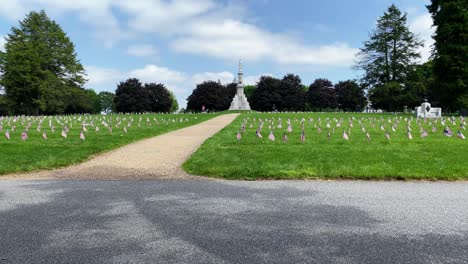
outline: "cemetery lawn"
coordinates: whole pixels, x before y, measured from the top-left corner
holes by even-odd
[[[395,132],[391,131],[391,125],[401,116],[378,114],[301,113],[289,114],[246,113],[239,116],[234,122],[206,141],[184,164],[183,168],[190,174],[233,179],[341,179],[390,180],[468,180],[468,142],[457,137],[457,132],[460,126],[460,119],[456,118],[456,124],[447,123],[454,133],[453,137],[443,136],[443,126],[439,121],[435,126],[438,132],[432,132],[432,123],[421,121],[421,125],[430,135],[425,138],[420,138],[420,131],[415,118],[411,121],[413,140],[408,139],[405,118],[411,119],[410,115],[402,116]],[[274,142],[267,139],[270,132],[269,122],[265,122],[262,132],[263,138],[257,138],[255,132],[259,124],[258,118],[274,118],[274,134],[276,138]],[[291,119],[293,132],[288,134],[288,142],[284,143],[282,139],[287,127],[287,118]],[[239,142],[235,137],[241,127],[243,120],[247,121],[246,129]],[[305,117],[305,143],[300,142],[301,132],[300,121]],[[328,143],[326,123],[328,117],[331,121],[331,139]],[[359,118],[371,137],[369,143],[358,122]],[[384,136],[385,131],[380,128],[381,121],[391,138],[390,143]],[[343,139],[343,131],[350,129],[349,142]],[[276,128],[279,116],[283,121],[282,129]],[[322,132],[318,134],[318,120],[320,116]],[[336,127],[336,120],[344,120],[339,128]],[[348,119],[355,117],[351,128]],[[373,118],[375,127],[370,124]],[[460,130],[466,135],[468,131]],[[311,123],[308,118],[314,118]],[[392,121],[388,122],[389,117]]]
[[[80,116],[70,116],[72,124],[66,140],[61,136],[62,126],[57,123],[55,117],[52,117],[56,130],[53,134],[47,121],[43,121],[41,132],[37,131],[37,121],[25,121],[23,125],[18,122],[9,124],[4,118],[3,123],[3,129],[0,136],[0,175],[4,174],[57,168],[85,161],[93,155],[114,149],[139,140],[155,136],[175,130],[197,124],[217,116],[219,114],[144,114],[140,115],[108,115],[113,119],[112,134],[104,127],[100,121],[94,121],[100,128],[99,132],[95,132],[95,127],[87,126],[88,132],[85,132],[85,141],[80,141],[81,122],[76,119]],[[29,130],[27,140],[22,141],[21,134],[25,125],[29,122],[33,123]],[[131,127],[127,127],[128,133],[124,133],[123,128],[133,116],[134,121]],[[11,139],[7,141],[4,135],[6,130],[10,130]],[[114,120],[118,117],[121,119],[126,118],[119,127],[115,126],[119,123]],[[45,129],[47,136],[47,140],[42,139],[42,133]],[[18,127],[12,133],[11,128],[14,123]],[[138,119],[142,117],[141,127],[138,127]],[[151,126],[147,125],[146,118],[151,120]],[[99,119],[104,116],[90,116]],[[158,120],[159,124],[155,123],[154,118]],[[182,117],[183,122],[179,122]]]

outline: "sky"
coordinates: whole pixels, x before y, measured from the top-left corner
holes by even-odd
[[[219,80],[223,83],[232,82],[236,76],[238,61],[242,58],[246,84],[255,84],[261,75],[270,75],[280,78],[286,74],[293,73],[300,76],[304,84],[308,85],[317,78],[327,78],[334,82],[350,79],[358,79],[362,73],[353,69],[355,55],[374,28],[377,20],[392,3],[408,14],[408,25],[426,44],[421,50],[422,62],[426,61],[430,53],[433,33],[432,20],[425,7],[429,0],[326,0],[107,0],[0,0],[0,49],[2,51],[6,36],[28,12],[43,10],[62,27],[75,45],[78,56],[86,71],[88,81],[84,87],[98,91],[115,91],[117,84],[131,77],[139,78],[143,82],[163,83],[175,93],[181,107],[185,107],[187,98],[198,83],[207,80]]]

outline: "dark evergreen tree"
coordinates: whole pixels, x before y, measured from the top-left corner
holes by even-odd
[[[12,113],[36,114],[47,113],[62,113],[70,107],[67,99],[79,89],[84,92],[82,88],[85,82],[84,75],[84,70],[77,57],[74,46],[60,26],[48,17],[44,11],[29,13],[24,20],[20,22],[19,27],[13,27],[6,38],[5,51],[0,57],[0,85],[5,88],[7,103]]]
[[[369,97],[370,103],[371,101],[372,108],[377,109],[383,109],[391,112],[402,111],[404,106],[406,105],[405,101],[407,100],[407,93],[403,84],[396,82],[390,82],[383,85],[380,85],[371,90]]]
[[[253,91],[249,102],[252,109],[259,111],[268,111],[277,110],[277,108],[282,102],[282,97],[280,92],[281,86],[281,80],[273,77],[267,76],[262,76],[256,86],[256,87]]]
[[[412,93],[406,90],[412,87],[408,85],[395,85],[394,83],[406,84],[408,80],[408,76],[413,69],[414,63],[421,56],[416,50],[423,45],[416,35],[409,31],[407,24],[407,16],[400,11],[395,5],[391,5],[382,17],[378,18],[376,30],[371,34],[370,39],[364,42],[364,48],[361,49],[358,55],[358,63],[356,67],[365,71],[364,77],[362,79],[362,83],[366,89],[370,92],[374,89],[385,86],[385,90],[394,88],[399,90],[394,91],[395,95],[401,93],[400,89],[403,89],[403,93]],[[385,85],[392,82],[392,85]],[[374,96],[382,93],[378,92]]]
[[[468,4],[467,0],[432,0],[430,5],[428,5],[428,9],[432,16],[436,30],[434,35],[435,45],[433,52],[433,65],[434,79],[433,92],[435,97],[446,110],[453,111],[462,108],[468,108],[463,98],[468,98]]]
[[[345,111],[363,111],[363,110],[367,103],[367,100],[364,93],[364,88],[359,85],[356,81],[352,80],[348,80],[346,81],[342,81],[336,84],[335,85],[335,90],[337,98],[338,107]]]
[[[336,109],[338,107],[337,98],[334,87],[332,82],[327,79],[318,78],[309,87],[309,89],[307,93],[306,106],[305,105],[306,110],[320,111]]]

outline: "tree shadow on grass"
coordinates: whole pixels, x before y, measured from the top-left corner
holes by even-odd
[[[425,234],[421,236],[391,235],[378,232],[377,227],[383,223],[375,219],[365,211],[351,206],[333,206],[316,202],[317,191],[305,191],[290,187],[270,188],[256,188],[250,184],[236,185],[224,182],[98,181],[57,181],[23,182],[2,188],[16,188],[24,190],[23,195],[33,195],[26,202],[10,207],[0,208],[0,264],[3,257],[5,263],[214,263],[451,263],[465,263],[468,258],[468,234],[454,235]],[[0,199],[13,199],[5,194],[0,185]],[[35,197],[43,202],[33,204],[28,202]]]

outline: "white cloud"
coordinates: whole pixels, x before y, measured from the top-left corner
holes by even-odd
[[[279,34],[274,34],[260,29],[252,25],[235,20],[227,19],[220,23],[204,23],[192,24],[191,30],[188,34],[173,41],[172,46],[176,51],[193,54],[213,56],[219,58],[233,60],[240,58],[247,60],[272,60],[281,64],[308,64],[323,65],[348,66],[352,64],[354,57],[358,50],[350,47],[347,44],[339,43],[321,46],[311,46],[303,44],[296,40],[285,35]]]
[[[128,47],[127,52],[129,54],[133,56],[142,57],[151,57],[157,55],[158,53],[157,49],[152,46],[152,45],[143,44],[141,45],[133,45]]]
[[[410,20],[409,27],[412,32],[419,35],[419,36],[424,43],[424,47],[419,50],[422,56],[421,61],[425,62],[428,60],[431,54],[432,46],[434,43],[432,36],[436,30],[432,27],[433,21],[430,14],[423,14],[414,17]]]
[[[191,79],[192,79],[192,83],[197,84],[206,81],[219,81],[224,84],[229,83],[233,81],[235,77],[234,76],[231,72],[224,71],[224,72],[215,73],[213,72],[207,72],[194,74]]]
[[[246,60],[254,61],[259,60],[271,61],[282,64],[342,66],[347,67],[352,65],[356,49],[345,43],[332,43],[316,46],[305,43],[284,33],[274,33],[259,27],[251,23],[244,22],[245,11],[241,4],[224,4],[215,0],[146,0],[132,1],[120,0],[80,1],[58,0],[0,0],[3,16],[12,19],[20,19],[24,14],[25,10],[44,8],[53,14],[60,15],[71,12],[76,13],[81,20],[94,28],[95,34],[105,45],[110,47],[122,39],[134,39],[146,33],[152,33],[166,38],[169,42],[172,49],[180,53],[200,55],[230,60],[236,60],[241,57]],[[120,20],[116,18],[118,11]]]
[[[86,86],[100,91],[103,90],[110,90],[115,89],[116,84],[126,78],[126,74],[114,69],[105,68],[94,66],[85,66],[88,81]],[[99,87],[100,89],[95,88]],[[104,87],[107,85],[108,87]]]
[[[0,36],[0,51],[4,52],[5,51],[5,47],[6,41],[4,36]]]
[[[181,72],[171,70],[167,68],[149,64],[144,67],[144,68],[132,70],[128,74],[129,77],[134,77],[139,79],[143,82],[147,83],[152,82],[160,82],[166,84],[180,83],[186,80],[187,78],[185,74]]]

